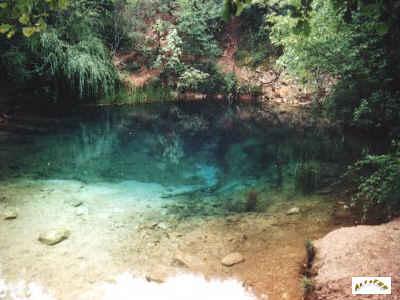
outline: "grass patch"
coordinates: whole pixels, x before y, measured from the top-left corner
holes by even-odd
[[[145,103],[166,102],[177,101],[177,95],[170,88],[166,88],[158,85],[150,84],[143,87],[138,87],[130,89],[124,88],[120,89],[114,96],[105,98],[99,101],[99,104],[121,105],[122,104],[140,104]]]

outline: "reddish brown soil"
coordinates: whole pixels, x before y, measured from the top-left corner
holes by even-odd
[[[135,87],[142,87],[152,79],[156,78],[160,75],[160,70],[158,69],[148,69],[144,67],[143,67],[139,73],[131,73],[128,78],[129,78],[129,82]]]

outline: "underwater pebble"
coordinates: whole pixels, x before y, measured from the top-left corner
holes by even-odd
[[[80,207],[77,208],[75,212],[75,215],[78,216],[87,215],[88,213],[88,208],[80,206]]]
[[[158,227],[163,230],[164,230],[168,229],[168,225],[166,223],[162,222],[160,223],[158,223],[157,226]]]
[[[82,205],[83,203],[83,201],[76,199],[75,199],[70,202],[73,207],[78,207]]]
[[[4,221],[5,220],[9,220],[16,219],[18,216],[17,210],[14,208],[6,208],[3,214]]]
[[[78,207],[83,204],[83,201],[74,197],[72,197],[63,201],[65,202],[64,203],[73,207]]]
[[[241,263],[245,261],[244,257],[240,253],[236,252],[232,253],[231,253],[226,256],[221,260],[221,264],[228,267],[233,266],[233,265]]]
[[[240,222],[241,218],[241,216],[230,216],[226,218],[226,222],[229,223],[235,223]]]
[[[40,234],[38,238],[39,241],[44,244],[49,245],[54,245],[63,241],[69,237],[71,232],[67,229],[63,228],[59,228],[57,229],[53,229],[46,232]]]
[[[300,209],[297,207],[292,207],[294,208],[290,208],[287,212],[286,214],[289,215],[297,214],[300,213]]]

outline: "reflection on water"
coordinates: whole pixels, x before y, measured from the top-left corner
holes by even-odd
[[[173,275],[177,272],[193,272],[203,274],[208,278],[234,277],[245,283],[250,283],[257,295],[266,294],[268,299],[303,299],[299,285],[299,268],[304,262],[304,240],[318,238],[332,229],[332,217],[339,204],[328,196],[330,184],[337,180],[345,166],[359,156],[365,144],[347,137],[339,132],[281,122],[270,112],[261,111],[258,106],[196,103],[187,103],[180,105],[137,106],[130,108],[92,109],[62,117],[49,117],[11,124],[6,131],[0,131],[0,214],[3,207],[14,207],[18,213],[17,219],[2,222],[0,229],[0,265],[3,273],[11,283],[20,279],[35,280],[56,293],[58,300],[80,299],[77,295],[91,290],[96,282],[111,282],[116,275],[128,271],[134,274]],[[71,231],[71,237],[52,248],[37,242],[38,234],[60,226]],[[239,251],[245,258],[245,262],[233,268],[222,267],[221,259],[232,251]],[[117,299],[124,286],[112,285],[112,299]],[[127,284],[132,286],[132,277]]]
[[[299,189],[305,192],[310,192],[328,185],[337,179],[347,164],[358,156],[362,149],[361,144],[352,142],[337,132],[312,128],[297,128],[287,124],[277,124],[267,118],[260,117],[257,106],[230,106],[223,104],[196,104],[190,103],[174,106],[151,106],[90,110],[65,117],[40,134],[20,135],[18,139],[2,145],[1,178],[20,177],[38,179],[73,179],[88,183],[93,182],[115,182],[131,180],[181,188],[170,191],[165,197],[186,195],[208,197],[214,197],[240,191],[248,192],[252,187],[262,185],[264,189],[278,190]]]

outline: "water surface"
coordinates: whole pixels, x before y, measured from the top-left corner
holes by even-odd
[[[148,105],[132,107],[87,109],[57,118],[36,130],[19,132],[4,140],[1,146],[1,178],[6,179],[14,178],[76,180],[86,183],[107,182],[125,182],[132,181],[159,184],[171,190],[162,196],[166,198],[187,193],[198,197],[215,196],[217,201],[219,195],[260,186],[271,191],[290,190],[294,191],[302,184],[299,172],[306,166],[315,167],[317,174],[311,190],[325,187],[337,180],[346,165],[358,157],[365,146],[337,131],[310,127],[301,129],[295,124],[277,124],[273,116],[264,117],[256,105],[232,105],[221,103],[187,103],[178,105]]]
[[[91,108],[60,115],[49,114],[13,121],[0,135],[0,211],[5,207],[16,207],[18,219],[0,222],[0,276],[13,283],[22,280],[38,282],[53,293],[58,300],[87,299],[81,296],[103,282],[110,282],[121,273],[129,272],[139,276],[159,276],[160,271],[165,277],[178,273],[195,273],[213,277],[235,277],[246,283],[258,295],[265,294],[272,300],[301,299],[302,291],[299,281],[299,270],[304,261],[304,241],[321,237],[335,226],[332,217],[337,200],[330,192],[348,163],[358,158],[367,144],[335,130],[282,121],[279,114],[263,110],[258,105],[203,103],[163,104],[115,108]],[[52,248],[37,241],[39,233],[58,227],[69,228],[72,236]],[[240,251],[246,259],[244,263],[230,268],[222,266],[220,260],[232,251]],[[298,207],[298,213],[287,215],[288,209]]]

